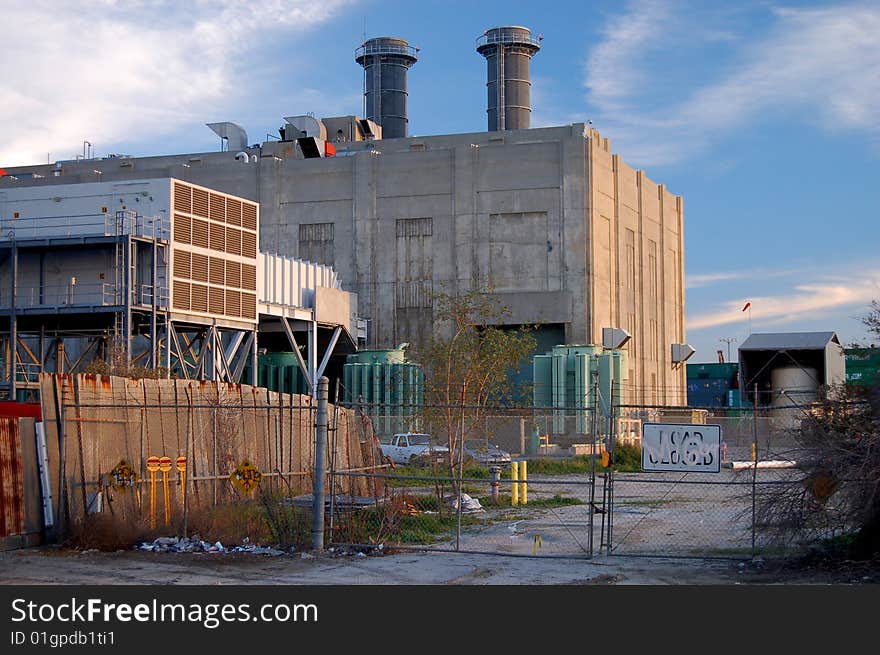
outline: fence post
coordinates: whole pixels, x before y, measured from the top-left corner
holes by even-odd
[[[755,456],[752,465],[752,499],[751,522],[751,549],[753,558],[757,556],[756,543],[756,488],[757,466],[757,455],[758,439],[757,422],[758,400],[758,384],[755,382],[754,389],[753,412],[753,442],[752,446]]]
[[[325,483],[326,465],[326,451],[328,431],[328,389],[329,381],[326,376],[322,376],[318,382],[317,395],[317,412],[316,417],[314,479],[313,486],[313,509],[312,546],[314,550],[323,550],[324,546]]]

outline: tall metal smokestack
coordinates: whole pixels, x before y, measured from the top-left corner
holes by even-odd
[[[487,59],[488,131],[528,129],[530,125],[530,59],[541,48],[541,37],[533,37],[529,28],[518,26],[503,26],[487,30],[476,42],[477,51]]]
[[[365,117],[381,125],[383,139],[407,137],[408,132],[407,101],[408,97],[407,76],[409,68],[418,61],[418,49],[410,46],[406,40],[390,37],[381,37],[368,40],[356,51],[356,62],[364,68],[364,111]]]

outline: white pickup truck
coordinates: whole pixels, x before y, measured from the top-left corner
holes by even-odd
[[[439,463],[443,461],[449,451],[448,447],[435,444],[430,435],[422,433],[401,433],[393,435],[390,443],[380,445],[382,453],[396,464],[430,463],[433,457]]]

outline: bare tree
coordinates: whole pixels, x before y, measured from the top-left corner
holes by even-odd
[[[804,456],[797,463],[803,475],[796,483],[769,487],[759,500],[759,517],[763,524],[776,529],[777,536],[783,541],[812,540],[832,534],[851,536],[848,555],[864,559],[880,554],[880,387],[844,385],[829,391],[822,400],[809,409],[795,435],[803,449]],[[868,314],[863,317],[863,322],[870,332],[880,336],[880,303],[874,301]]]
[[[516,390],[511,385],[509,373],[518,369],[522,360],[532,353],[536,345],[532,327],[526,326],[504,329],[497,327],[510,312],[495,302],[487,292],[475,289],[459,294],[435,294],[435,314],[438,324],[434,334],[421,344],[416,344],[414,359],[420,363],[425,374],[425,404],[423,415],[426,425],[444,436],[448,451],[445,462],[451,477],[455,478],[464,441],[478,429],[489,407],[510,403]]]

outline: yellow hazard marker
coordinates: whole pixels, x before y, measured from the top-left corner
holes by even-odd
[[[520,463],[520,474],[522,482],[520,484],[520,499],[522,505],[526,505],[528,501],[528,497],[527,480],[528,476],[527,471],[527,461],[525,460]]]
[[[535,534],[533,542],[533,555],[537,555],[537,551],[542,547],[542,539],[541,535]]]
[[[186,492],[186,479],[187,457],[181,456],[176,459],[176,468],[180,475],[180,485],[181,483],[180,495],[181,503],[183,504]]]
[[[159,464],[160,458],[156,456],[147,457],[146,465],[150,478],[150,489],[151,493],[150,508],[150,521],[151,529],[155,529],[156,523],[156,473],[159,469]]]
[[[519,478],[519,462],[511,462],[511,471],[512,487],[511,502],[512,506],[517,506],[519,503],[519,488],[520,486],[518,482]]]
[[[133,488],[137,480],[137,474],[131,465],[124,458],[110,471],[110,479],[112,487],[117,491],[124,493],[130,488]]]
[[[242,494],[247,495],[259,486],[262,476],[259,470],[248,460],[244,460],[233,472],[230,476],[231,481]]]
[[[165,521],[166,526],[170,526],[170,515],[169,488],[168,473],[172,467],[172,462],[171,458],[167,456],[164,456],[159,459],[159,469],[163,474],[163,493]]]

